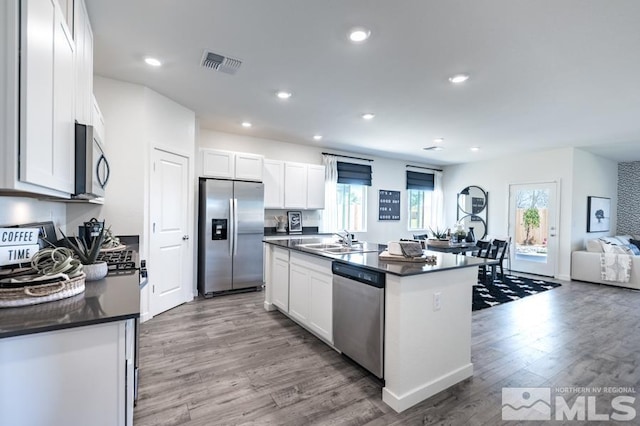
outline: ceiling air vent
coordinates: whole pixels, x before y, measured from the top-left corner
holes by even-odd
[[[235,74],[242,64],[241,60],[225,56],[208,51],[204,51],[201,62],[201,66],[207,68],[222,72],[229,74]]]
[[[427,147],[424,147],[423,150],[430,151],[439,151],[443,149],[442,147],[438,146],[431,146]]]

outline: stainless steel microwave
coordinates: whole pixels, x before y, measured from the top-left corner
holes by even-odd
[[[83,199],[93,199],[105,196],[105,188],[108,182],[110,173],[110,168],[101,142],[94,132],[93,126],[76,123],[75,126],[75,191],[74,198]]]

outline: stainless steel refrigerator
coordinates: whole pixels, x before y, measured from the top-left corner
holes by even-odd
[[[264,233],[264,187],[263,183],[200,178],[199,183],[199,234],[198,267],[198,291],[207,298],[219,293],[259,287],[263,285],[263,245],[262,241]]]

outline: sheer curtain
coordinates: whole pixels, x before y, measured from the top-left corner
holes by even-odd
[[[325,167],[325,207],[323,211],[323,232],[336,232],[338,224],[337,201],[337,182],[338,178],[337,165],[337,157],[323,154],[323,163]]]
[[[431,213],[431,223],[430,225],[432,229],[439,229],[443,227],[444,223],[444,204],[443,200],[442,177],[442,172],[434,171],[434,189],[432,194]]]

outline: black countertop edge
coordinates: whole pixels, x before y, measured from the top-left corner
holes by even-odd
[[[108,276],[101,280],[85,283],[85,291],[77,295],[56,301],[20,307],[6,308],[0,308],[0,339],[38,333],[132,319],[140,317],[140,301],[139,278],[138,273],[133,274]]]
[[[400,262],[388,261],[379,259],[378,254],[386,249],[385,244],[365,243],[367,250],[377,250],[372,252],[345,254],[333,254],[299,247],[298,244],[307,244],[317,242],[323,242],[323,239],[293,239],[284,240],[264,240],[265,243],[300,252],[342,262],[348,264],[376,271],[403,277],[470,267],[475,267],[481,265],[494,265],[496,261],[461,255],[430,251],[426,251],[427,255],[434,255],[438,259],[435,265],[423,263]]]
[[[277,232],[275,227],[264,227],[264,236],[285,236],[292,235],[290,236],[301,235],[322,235],[319,231],[319,227],[303,227],[301,233],[299,233]]]
[[[40,333],[44,332],[55,331],[80,327],[84,326],[88,326],[120,321],[131,319],[136,319],[140,317],[139,313],[135,314],[116,316],[105,318],[76,322],[72,324],[60,324],[31,328],[23,330],[18,330],[7,332],[0,331],[0,339],[5,338],[21,336]],[[56,302],[48,302],[52,304]]]

